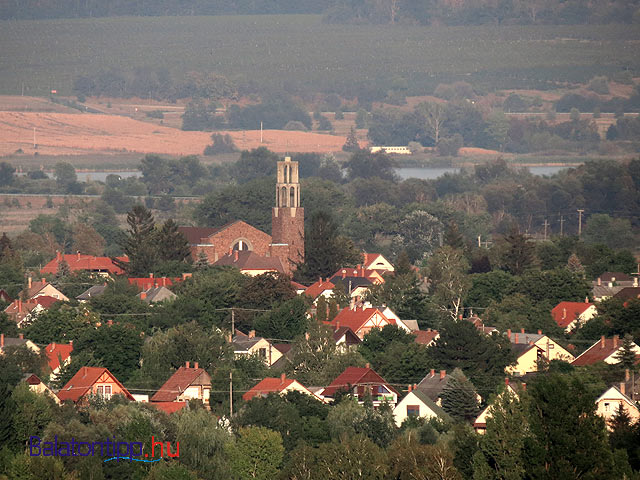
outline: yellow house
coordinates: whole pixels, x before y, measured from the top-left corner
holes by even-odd
[[[39,281],[33,281],[30,276],[28,279],[28,284],[26,289],[20,292],[19,297],[24,297],[25,300],[43,296],[48,296],[61,301],[69,301],[69,298],[62,293],[44,278]]]
[[[538,369],[537,365],[539,360],[544,359],[545,361],[558,360],[569,362],[574,361],[574,356],[552,339],[545,335],[540,331],[536,334],[522,331],[518,333],[513,333],[508,329],[507,334],[509,338],[513,349],[517,354],[518,357],[515,366],[508,366],[505,370],[506,373],[513,375],[522,375],[532,372],[536,372]]]
[[[636,423],[640,418],[640,412],[634,401],[625,394],[625,383],[620,383],[620,388],[613,386],[603,393],[596,401],[597,408],[596,413],[604,418],[607,423],[607,428],[610,428],[610,423],[621,406],[629,416],[631,423]]]
[[[514,399],[518,400],[519,396],[512,386],[508,382],[506,378],[506,388],[499,393],[492,403],[485,407],[476,419],[474,423],[474,428],[478,434],[482,434],[486,433],[486,425],[487,419],[492,416],[492,411],[494,404],[506,394],[511,395]]]
[[[280,359],[284,355],[270,342],[264,338],[255,336],[255,332],[253,329],[247,336],[238,331],[232,341],[235,357],[255,355],[259,357],[267,366],[271,366]]]

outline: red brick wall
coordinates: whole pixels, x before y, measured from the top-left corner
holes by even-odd
[[[266,256],[269,252],[269,246],[271,242],[271,236],[242,221],[238,221],[221,231],[209,237],[209,242],[213,245],[193,246],[191,250],[193,258],[197,261],[200,251],[204,251],[207,256],[209,263],[213,263],[229,252],[229,251],[238,240],[242,240],[249,245],[249,249],[262,256]]]
[[[272,213],[272,236],[274,244],[288,244],[289,246],[287,257],[282,259],[283,263],[298,263],[304,261],[304,208],[273,208]]]

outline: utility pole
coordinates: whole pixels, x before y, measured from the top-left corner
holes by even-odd
[[[230,371],[229,373],[229,377],[230,385],[229,383],[230,390],[229,394],[230,408],[230,418],[232,417],[233,413],[233,392],[232,375],[232,371]]]
[[[260,142],[262,145],[263,141],[263,123],[261,120],[260,125]]]
[[[235,334],[235,310],[233,309],[231,309],[231,330],[232,338]]]
[[[582,223],[582,215],[584,211],[584,209],[577,209],[577,210],[579,214],[579,218],[578,233],[579,238],[581,237]]]
[[[544,239],[546,242],[547,238],[547,231],[549,224],[549,223],[545,217],[544,226]]]
[[[564,219],[564,215],[561,215],[561,217],[559,221],[560,223],[560,235],[563,236],[563,229]]]

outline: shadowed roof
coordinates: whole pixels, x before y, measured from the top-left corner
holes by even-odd
[[[251,400],[254,396],[261,395],[265,395],[282,391],[291,385],[296,380],[279,377],[277,378],[269,377],[262,380],[243,395],[243,400],[247,401]]]
[[[197,385],[206,384],[210,385],[211,381],[209,376],[203,368],[192,368],[180,367],[160,388],[151,398],[151,402],[173,402],[202,375],[201,382]]]
[[[76,402],[87,393],[103,374],[108,374],[113,381],[122,389],[122,393],[130,400],[134,400],[133,396],[124,387],[107,368],[101,367],[89,367],[85,366],[80,369],[58,393],[58,397],[61,401],[68,400]]]
[[[332,396],[340,390],[347,390],[351,387],[359,385],[383,385],[390,390],[397,394],[398,392],[392,387],[378,374],[370,368],[364,367],[348,367],[345,371],[338,376],[322,393],[323,396]]]

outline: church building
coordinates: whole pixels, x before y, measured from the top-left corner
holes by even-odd
[[[203,252],[210,264],[214,264],[235,251],[250,251],[261,257],[276,257],[280,259],[284,273],[289,274],[296,268],[296,264],[304,261],[304,209],[301,204],[298,162],[292,161],[289,156],[283,161],[277,161],[277,179],[275,193],[275,205],[272,210],[272,235],[265,233],[241,220],[237,220],[221,227],[179,227],[179,231],[185,235],[191,247],[192,256],[196,262]]]

